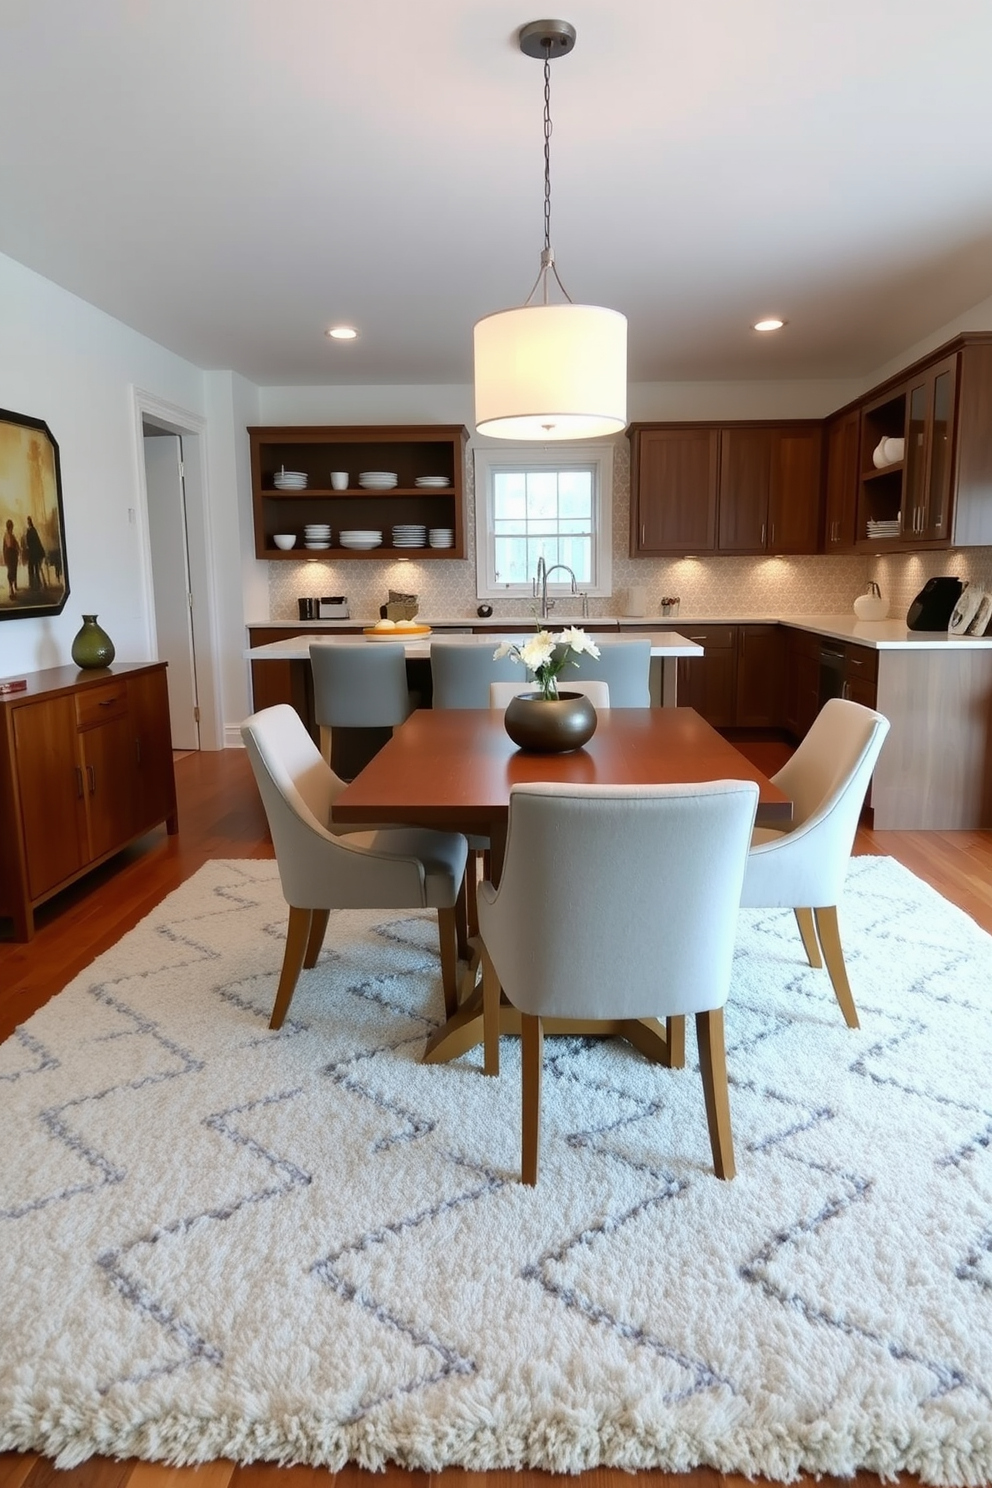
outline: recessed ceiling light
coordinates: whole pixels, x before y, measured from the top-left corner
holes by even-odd
[[[775,331],[782,328],[785,323],[781,318],[770,317],[757,321],[752,328],[760,332],[766,332]]]
[[[329,328],[325,333],[329,338],[340,340],[355,340],[358,336],[358,332],[355,328],[348,326],[342,325]]]

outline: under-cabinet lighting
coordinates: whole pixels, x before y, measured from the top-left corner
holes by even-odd
[[[753,324],[753,329],[760,332],[771,332],[781,329],[785,324],[784,320],[774,317],[768,317]]]
[[[345,325],[341,325],[332,327],[325,331],[325,335],[332,339],[344,341],[350,341],[358,338],[358,331],[353,327]]]

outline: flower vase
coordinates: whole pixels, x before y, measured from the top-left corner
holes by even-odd
[[[95,669],[109,667],[115,658],[115,647],[110,637],[97,622],[97,615],[83,615],[83,624],[73,640],[71,647],[71,656],[76,665],[83,669]]]
[[[554,698],[546,698],[539,692],[519,694],[511,698],[504,715],[504,728],[511,739],[524,751],[542,753],[563,753],[581,748],[594,734],[597,724],[595,707],[584,694],[564,691]]]

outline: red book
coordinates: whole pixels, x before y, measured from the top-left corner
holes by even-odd
[[[0,695],[24,691],[27,689],[27,679],[15,679],[6,681],[0,681]]]

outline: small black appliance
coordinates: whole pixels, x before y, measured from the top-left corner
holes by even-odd
[[[912,603],[907,614],[907,626],[910,630],[923,631],[945,631],[964,586],[958,577],[942,576],[929,579]]]

